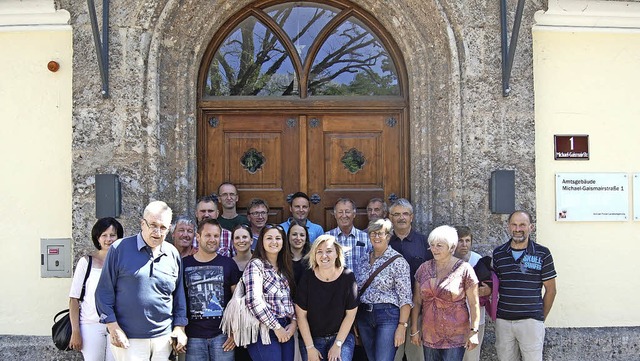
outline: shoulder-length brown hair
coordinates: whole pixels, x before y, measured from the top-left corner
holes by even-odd
[[[281,234],[283,241],[282,247],[277,257],[277,265],[279,272],[286,277],[290,287],[292,295],[295,295],[295,280],[293,274],[292,264],[293,262],[288,237],[282,226],[275,224],[268,224],[261,230],[255,250],[252,255],[252,259],[257,258],[265,262],[267,261],[267,254],[264,248],[264,236],[266,232],[272,229],[276,229]]]

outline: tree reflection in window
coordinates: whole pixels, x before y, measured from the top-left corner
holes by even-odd
[[[271,30],[266,27],[254,17],[249,17],[236,27],[219,48],[211,62],[205,86],[205,94],[212,96],[246,95],[267,96],[291,95],[298,90],[293,66],[289,57],[282,44]]]
[[[327,5],[304,2],[292,4],[288,3],[275,5],[264,10],[286,33],[297,51],[302,61],[305,61],[309,49],[315,39],[322,29],[338,14],[340,10]]]
[[[351,17],[337,28],[328,38],[320,49],[313,64],[309,81],[309,94],[314,95],[399,95],[398,79],[394,65],[383,45],[365,26],[356,19]]]
[[[226,96],[249,95],[257,96],[324,95],[342,96],[359,95],[364,96],[401,95],[395,64],[384,45],[370,28],[358,18],[349,15],[339,24],[334,24],[330,21],[349,8],[341,10],[328,5],[309,2],[292,2],[274,5],[262,10],[253,9],[254,14],[263,10],[288,37],[280,40],[269,23],[263,23],[256,16],[250,15],[237,26],[220,45],[211,61],[204,86],[204,96]],[[318,47],[314,47],[314,42],[327,26],[335,27]],[[308,75],[299,77],[302,70],[298,66],[306,62],[312,62]],[[307,58],[312,48],[319,49],[312,60]],[[306,84],[298,84],[298,79],[306,79]],[[295,49],[296,54],[289,54],[287,49]],[[292,57],[299,57],[300,61],[292,61]]]

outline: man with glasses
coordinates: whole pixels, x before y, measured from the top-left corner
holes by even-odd
[[[358,260],[372,249],[372,245],[366,232],[356,229],[353,224],[356,214],[356,205],[351,199],[345,198],[339,198],[334,207],[334,216],[339,226],[325,233],[335,237],[337,242],[341,244],[344,248],[345,256],[345,267],[350,269],[357,274]]]
[[[140,360],[167,360],[171,352],[171,338],[175,337],[174,349],[179,352],[184,352],[187,341],[184,328],[187,324],[181,257],[176,248],[165,240],[171,224],[172,210],[163,201],[153,201],[145,208],[141,222],[141,230],[139,234],[116,241],[109,249],[96,291],[96,306],[102,323],[106,323],[110,336],[111,346],[115,359],[119,361]]]
[[[286,221],[280,224],[287,233],[291,222],[293,219],[299,224],[307,228],[309,236],[308,242],[312,243],[318,237],[324,233],[322,226],[314,223],[308,219],[308,217],[310,210],[310,201],[308,196],[303,192],[296,192],[291,196],[290,207],[291,217]]]
[[[196,204],[196,213],[197,223],[199,224],[206,219],[219,219],[218,198],[214,195],[210,195],[208,196],[204,196],[199,199]],[[233,247],[232,236],[231,231],[223,228],[221,231],[220,243],[217,253],[223,256],[232,257],[235,255],[235,251]],[[196,250],[198,245],[194,238],[194,243]]]
[[[412,223],[414,214],[412,205],[407,199],[401,198],[395,201],[389,208],[389,215],[393,226],[393,230],[389,244],[392,248],[402,255],[409,264],[412,290],[415,283],[415,274],[420,265],[428,260],[433,259],[433,255],[428,247],[427,237],[412,228]],[[407,327],[406,343],[399,346],[395,356],[395,361],[402,361],[404,356],[409,361],[424,361],[424,355],[422,347],[416,346],[411,343],[411,338],[410,334],[411,327]]]
[[[248,218],[253,240],[251,248],[253,252],[257,245],[258,238],[262,229],[263,229],[268,220],[269,207],[266,201],[262,199],[258,198],[253,198],[250,202],[247,208],[248,212]]]
[[[235,186],[232,183],[226,182],[220,185],[218,189],[218,195],[220,202],[222,205],[222,213],[217,218],[218,221],[223,228],[230,231],[239,224],[249,224],[248,218],[237,213],[238,192]]]

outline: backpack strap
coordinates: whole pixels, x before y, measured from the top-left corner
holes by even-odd
[[[92,263],[92,256],[89,255],[88,258],[88,264],[83,283],[81,294],[79,300],[79,302],[82,302],[84,298],[86,287],[86,283],[91,271]]]

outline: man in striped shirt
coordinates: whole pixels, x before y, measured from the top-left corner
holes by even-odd
[[[529,213],[525,211],[516,211],[509,216],[508,227],[511,238],[508,242],[496,248],[493,253],[494,268],[500,282],[499,287],[499,299],[495,329],[496,339],[496,350],[500,361],[541,361],[545,333],[544,322],[552,306],[556,293],[556,273],[552,257],[549,249],[531,240],[529,236],[534,227]],[[544,295],[541,288],[545,290]]]

